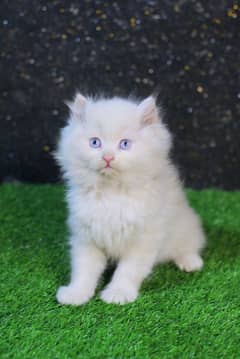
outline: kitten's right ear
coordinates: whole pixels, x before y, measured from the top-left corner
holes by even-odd
[[[84,96],[79,93],[77,93],[73,101],[69,102],[67,100],[66,104],[69,108],[73,116],[71,116],[77,119],[81,119],[84,112],[84,109],[86,105],[87,101],[87,100]]]

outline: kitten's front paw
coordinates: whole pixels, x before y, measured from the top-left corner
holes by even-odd
[[[88,290],[84,289],[85,290],[78,288],[79,287],[68,285],[70,286],[63,286],[58,289],[56,296],[57,300],[60,304],[69,305],[81,305],[89,301],[90,299],[93,295],[93,293],[90,293]]]
[[[133,287],[128,287],[122,288],[109,285],[108,287],[107,287],[102,291],[100,296],[103,301],[107,303],[124,304],[135,301],[136,297],[137,299],[138,291]]]
[[[175,262],[179,268],[180,269],[184,271],[189,272],[200,270],[202,270],[201,269],[203,265],[203,261],[201,257],[197,254],[188,254],[186,255],[176,259]]]

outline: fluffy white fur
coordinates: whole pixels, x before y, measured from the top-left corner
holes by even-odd
[[[155,264],[165,261],[173,261],[181,270],[192,271],[201,269],[203,262],[200,256],[205,240],[199,219],[187,202],[177,171],[170,161],[169,152],[171,145],[171,137],[161,118],[153,97],[149,97],[140,103],[118,98],[96,100],[77,94],[73,102],[69,104],[71,113],[67,126],[62,130],[56,157],[62,169],[68,185],[67,199],[68,203],[72,269],[70,285],[59,288],[57,294],[58,303],[78,305],[85,303],[93,296],[99,279],[105,268],[109,259],[116,261],[117,266],[110,283],[101,293],[101,297],[105,302],[122,304],[134,301],[137,297],[139,288],[143,280],[151,271]],[[119,149],[120,139],[129,139],[133,142],[131,148],[127,150]],[[88,140],[93,137],[98,137],[102,143],[102,148],[91,148]],[[114,156],[110,168],[105,168],[106,163],[102,156]]]

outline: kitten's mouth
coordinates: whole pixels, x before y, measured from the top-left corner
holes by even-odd
[[[109,166],[111,165],[107,165],[101,169],[103,170],[101,171],[105,171],[103,172],[108,171],[106,172],[113,170],[113,167]]]
[[[110,165],[109,164],[105,166],[100,169],[100,173],[104,174],[104,175],[108,174],[106,175],[110,174],[109,175],[113,173],[115,173],[115,168],[114,168]]]
[[[107,162],[106,164],[105,162],[103,168],[102,166],[100,170],[103,171],[101,170],[105,170],[109,171],[114,169],[110,163],[111,162]]]

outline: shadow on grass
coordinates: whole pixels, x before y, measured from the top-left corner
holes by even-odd
[[[239,239],[240,235],[240,230],[236,230],[236,228],[232,229],[227,229],[222,225],[211,225],[209,224],[205,226],[205,230],[207,237],[207,246],[205,252],[205,256],[206,260],[212,258],[218,260],[220,259],[227,262],[231,262],[234,259],[239,257],[239,253],[240,243]]]

